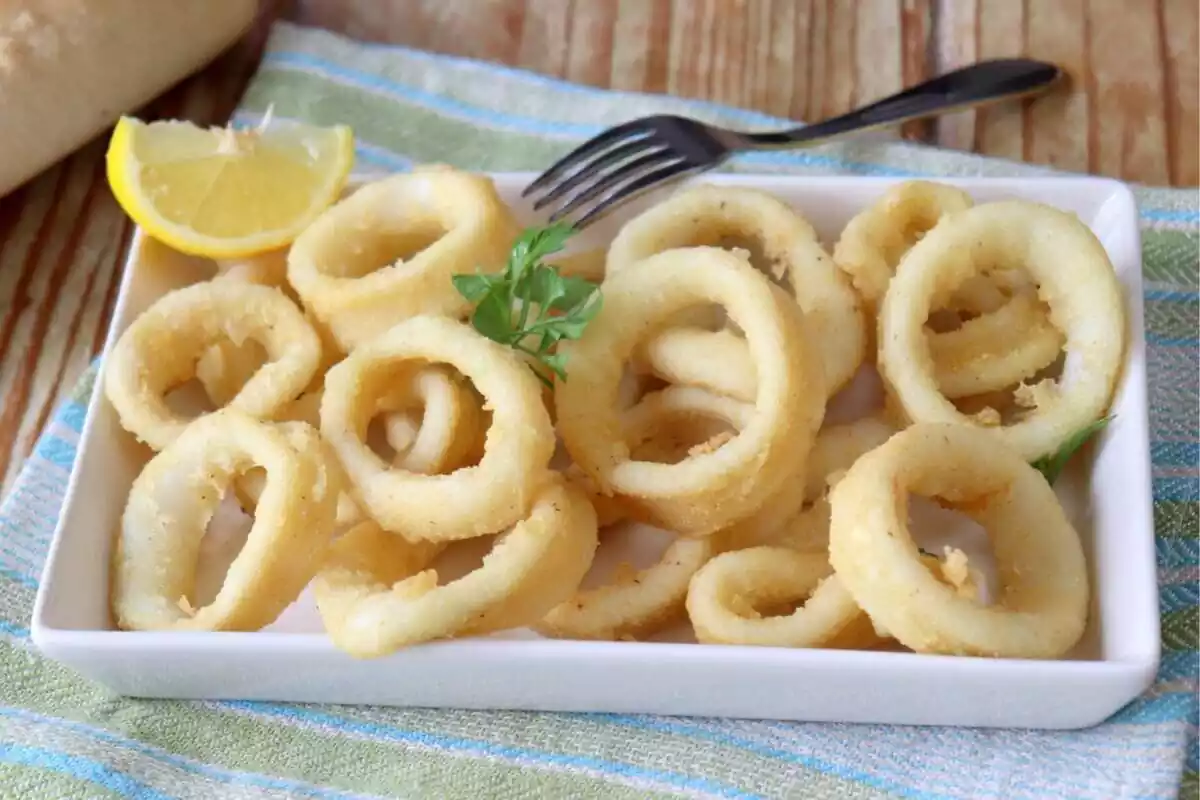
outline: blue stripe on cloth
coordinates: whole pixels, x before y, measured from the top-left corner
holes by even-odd
[[[1184,537],[1156,537],[1155,545],[1158,565],[1168,567],[1192,567],[1200,565],[1200,539]]]
[[[69,471],[73,464],[77,450],[77,446],[56,436],[48,435],[41,438],[35,448],[34,454],[56,466]]]
[[[77,433],[81,433],[86,418],[87,410],[86,406],[77,402],[72,401],[66,403],[60,410],[55,420]]]
[[[1189,502],[1200,502],[1200,477],[1173,477],[1153,477],[1153,491],[1154,499],[1160,501]]]
[[[1109,718],[1108,723],[1130,724],[1159,724],[1171,722],[1185,722],[1194,718],[1196,713],[1195,699],[1196,695],[1194,682],[1191,688],[1159,694],[1153,694],[1137,698]]]
[[[362,795],[314,786],[308,783],[254,773],[224,769],[196,762],[134,739],[118,735],[103,728],[66,719],[49,716],[11,707],[0,707],[0,716],[30,721],[49,727],[72,731],[130,751],[191,774],[232,786],[249,786],[286,792],[292,797],[306,797],[318,800],[354,800]]]
[[[30,629],[1,620],[0,621],[0,634],[19,639],[26,639],[30,637]]]
[[[1200,297],[1200,292],[1194,291],[1166,290],[1146,290],[1144,293],[1144,298],[1149,301],[1176,302],[1187,303],[1196,302]]]
[[[1200,602],[1200,586],[1194,581],[1186,583],[1163,585],[1160,590],[1160,612],[1164,614],[1173,613],[1197,606]]]
[[[1196,468],[1200,457],[1200,443],[1193,441],[1166,441],[1161,440],[1151,442],[1151,458],[1156,467],[1172,467],[1179,466]]]
[[[104,764],[89,759],[29,746],[0,743],[0,761],[47,770],[96,784],[121,797],[133,800],[171,800],[170,796],[163,794],[117,770]]]
[[[1195,348],[1200,345],[1200,338],[1192,337],[1166,337],[1147,332],[1146,337],[1147,343],[1155,347],[1170,348]]]
[[[475,106],[460,99],[437,94],[375,74],[369,73],[307,53],[279,50],[264,54],[263,68],[275,66],[300,70],[338,80],[361,89],[397,98],[452,118],[526,134],[567,139],[589,138],[605,129],[606,125],[562,122],[534,118]],[[913,177],[921,173],[865,162],[859,162],[803,151],[751,153],[739,156],[736,160],[751,164],[809,166],[843,169],[861,175]],[[1152,220],[1175,222],[1200,222],[1200,212],[1140,208],[1141,215]],[[711,106],[727,116],[731,115],[731,108]],[[778,124],[781,120],[763,117],[768,124]]]
[[[340,731],[370,736],[390,741],[413,744],[447,751],[495,756],[500,758],[526,762],[532,766],[573,768],[589,770],[611,777],[622,777],[651,782],[681,790],[699,791],[722,797],[749,800],[758,796],[715,781],[593,757],[545,751],[453,736],[439,735],[364,721],[347,719],[304,707],[249,701],[226,701],[215,705],[245,712],[321,726]]]
[[[1158,675],[1158,681],[1194,680],[1200,671],[1200,652],[1193,650],[1189,651],[1164,653],[1161,659]]]

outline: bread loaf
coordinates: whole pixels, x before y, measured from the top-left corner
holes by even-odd
[[[234,41],[251,25],[257,8],[257,0],[5,0],[0,3],[0,194],[6,193],[100,133],[123,113],[132,111],[211,60]]]

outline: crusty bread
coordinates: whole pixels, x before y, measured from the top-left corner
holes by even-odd
[[[258,6],[254,0],[8,0],[0,4],[0,194],[4,194],[97,135],[123,114],[135,109],[211,60],[250,26]]]

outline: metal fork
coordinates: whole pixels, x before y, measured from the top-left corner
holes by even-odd
[[[1027,96],[1046,90],[1060,78],[1061,72],[1054,64],[1026,59],[1004,59],[981,62],[940,76],[845,114],[803,127],[776,132],[754,133],[728,130],[680,116],[660,115],[636,119],[608,129],[574,149],[544,172],[525,189],[522,196],[535,196],[534,209],[551,208],[550,221],[562,220],[579,213],[573,227],[582,228],[620,204],[656,186],[714,168],[737,152],[796,148],[844,134],[960,110],[969,107]]]

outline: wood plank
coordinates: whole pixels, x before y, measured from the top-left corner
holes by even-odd
[[[1200,103],[1200,5],[1195,0],[1165,0],[1157,6],[1159,35],[1165,60],[1163,72],[1164,81],[1161,91],[1165,101],[1166,135],[1170,160],[1170,176],[1172,185],[1193,186],[1200,181]]]
[[[1143,13],[1121,13],[1129,4],[1124,0],[1088,0],[1085,19],[1088,36],[1089,113],[1088,168],[1123,175],[1136,175],[1144,182],[1162,184],[1170,182],[1169,146],[1166,122],[1168,100],[1162,90],[1165,85],[1165,62],[1158,20],[1151,3],[1143,3]]]

